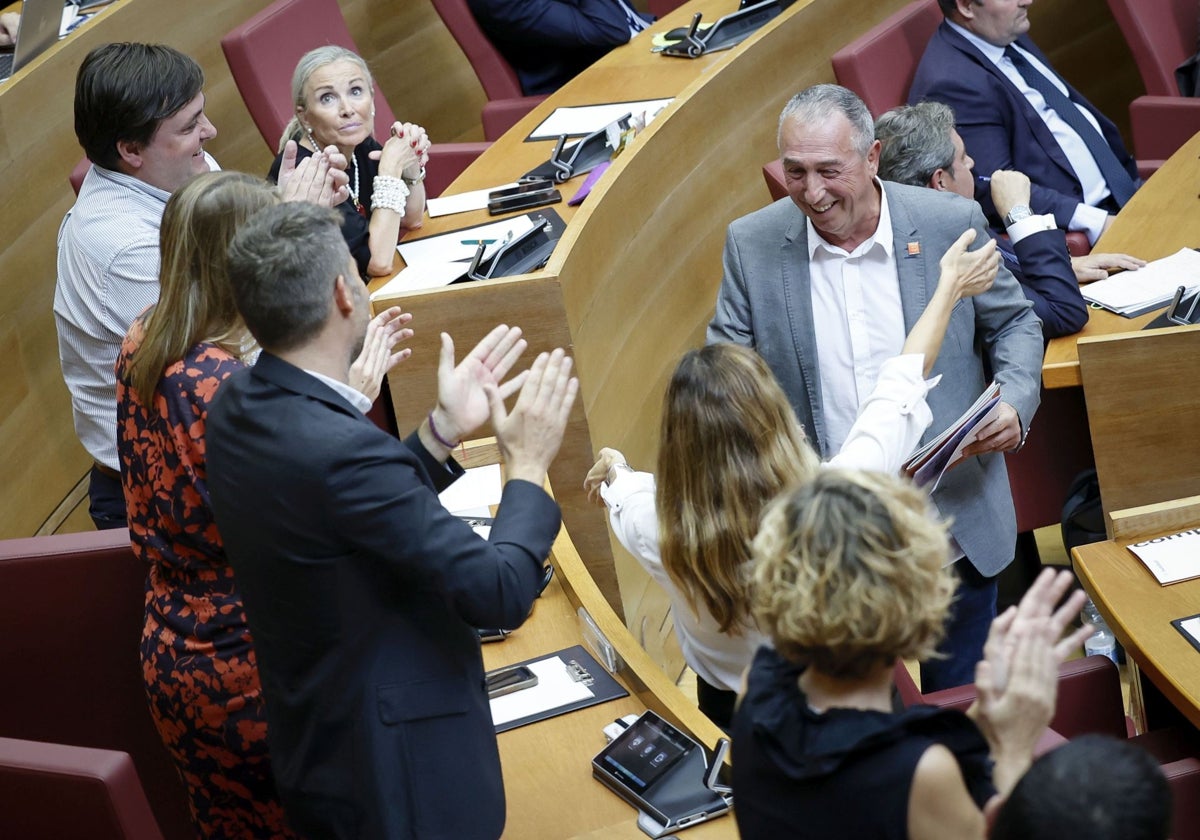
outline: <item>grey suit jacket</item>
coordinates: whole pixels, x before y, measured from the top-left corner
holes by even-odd
[[[724,275],[707,341],[730,341],[755,348],[771,368],[823,459],[830,455],[823,415],[819,373],[820,358],[813,327],[805,216],[786,198],[730,224],[724,252]],[[988,382],[985,364],[1001,387],[1002,399],[1017,410],[1023,430],[1027,430],[1040,398],[1039,382],[1043,348],[1040,324],[1014,277],[1003,266],[991,291],[956,304],[934,372],[943,378],[928,398],[934,419],[925,441],[939,433],[972,404]],[[892,221],[904,322],[909,330],[925,308],[940,279],[939,260],[959,235],[970,226],[977,230],[976,248],[988,241],[984,216],[976,203],[953,194],[884,182]],[[941,514],[952,522],[951,531],[974,566],[985,576],[995,575],[1012,560],[1015,537],[1015,518],[1003,456],[994,453],[969,459],[946,474],[933,497]],[[919,242],[919,254],[909,255],[908,243]]]

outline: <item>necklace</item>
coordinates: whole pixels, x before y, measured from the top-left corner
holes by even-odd
[[[353,187],[349,189],[351,199],[355,208],[360,214],[364,211],[359,199],[360,185],[360,174],[356,159],[352,155],[353,167]]]

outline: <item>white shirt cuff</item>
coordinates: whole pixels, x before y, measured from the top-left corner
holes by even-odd
[[[1020,220],[1007,227],[1006,231],[1013,245],[1032,234],[1055,229],[1056,225],[1053,215],[1033,215]]]

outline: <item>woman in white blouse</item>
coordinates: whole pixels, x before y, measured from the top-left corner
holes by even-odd
[[[806,481],[821,465],[787,400],[765,363],[754,351],[734,344],[716,344],[685,353],[668,386],[664,403],[657,475],[631,470],[621,452],[605,447],[584,480],[590,496],[608,505],[611,525],[619,540],[669,594],[677,636],[688,665],[696,672],[699,707],[717,724],[728,730],[741,677],[765,638],[753,624],[748,610],[749,547],[765,505],[785,488]],[[900,355],[886,361],[840,452],[829,463],[836,466],[896,473],[932,420],[924,395],[937,383],[923,379],[934,363],[955,303],[990,289],[999,264],[994,242],[968,253],[975,234],[968,230],[942,258],[938,290],[906,339]]]

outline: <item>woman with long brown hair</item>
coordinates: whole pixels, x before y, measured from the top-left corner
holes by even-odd
[[[160,299],[131,325],[117,362],[118,446],[133,551],[148,564],[145,622],[140,649],[147,695],[155,724],[186,785],[193,819],[203,837],[256,838],[290,836],[272,781],[266,743],[266,723],[254,651],[237,586],[212,514],[206,482],[205,423],[208,408],[224,380],[251,362],[257,350],[236,309],[226,270],[227,247],[238,227],[257,210],[280,201],[273,187],[260,179],[231,171],[199,175],[173,194],[165,209],[161,229]],[[394,307],[373,320],[364,351],[352,370],[352,383],[374,399],[384,373],[409,352],[392,353],[393,344],[412,333],[402,327],[409,319]]]
[[[584,482],[591,495],[607,503],[614,534],[670,596],[676,633],[688,665],[696,672],[699,707],[720,726],[728,729],[741,676],[764,638],[749,617],[749,547],[764,506],[785,488],[813,477],[820,463],[786,398],[764,362],[752,349],[719,343],[685,353],[666,389],[656,476],[631,470],[618,450],[603,448]],[[956,301],[990,289],[999,262],[993,243],[968,253],[974,234],[968,230],[942,259],[938,289],[906,340],[901,355],[886,362],[841,451],[830,463],[895,473],[928,426],[932,416],[924,398],[930,386],[923,379],[935,360]]]

